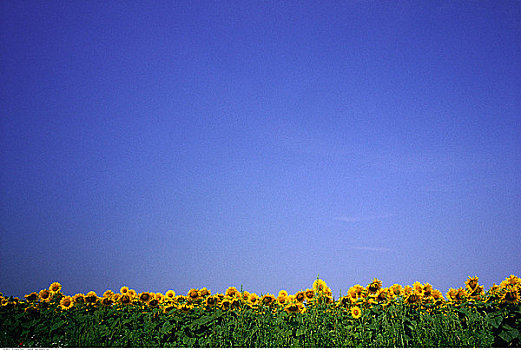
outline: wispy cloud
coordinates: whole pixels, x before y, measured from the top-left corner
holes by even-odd
[[[383,247],[377,247],[359,246],[349,246],[349,248],[359,250],[369,251],[382,252],[387,252],[392,251],[392,249]]]
[[[346,222],[348,223],[352,223],[382,219],[393,217],[395,215],[389,214],[383,214],[381,215],[361,216],[344,216],[336,217],[333,219],[340,221]]]

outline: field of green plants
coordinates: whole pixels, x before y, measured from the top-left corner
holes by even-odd
[[[27,294],[23,300],[15,297],[0,296],[0,345],[4,347],[517,347],[521,346],[521,278],[511,275],[499,284],[485,290],[476,277],[468,277],[464,287],[450,289],[445,297],[428,283],[415,282],[412,286],[393,285],[383,288],[381,280],[375,279],[366,286],[356,285],[349,288],[348,293],[335,299],[326,283],[318,278],[309,288],[290,295],[282,289],[278,294],[259,295],[230,287],[223,293],[212,294],[207,288],[189,290],[186,295],[177,295],[172,289],[161,294],[145,291],[139,293],[125,286],[117,292],[107,290],[101,297],[92,291],[85,294],[63,295],[61,283],[54,282],[47,289]]]

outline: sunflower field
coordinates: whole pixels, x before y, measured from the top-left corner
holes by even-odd
[[[259,295],[230,287],[223,293],[212,294],[207,288],[191,289],[184,295],[178,295],[172,289],[164,293],[144,291],[138,292],[124,285],[117,293],[107,289],[100,297],[94,291],[72,295],[63,294],[61,283],[55,282],[46,289],[29,293],[22,299],[0,295],[0,345],[4,347],[519,347],[521,338],[521,278],[511,275],[499,284],[485,290],[476,277],[469,277],[462,287],[451,289],[444,295],[428,283],[415,282],[412,286],[395,284],[384,288],[377,278],[365,286],[355,285],[348,289],[347,294],[335,299],[326,283],[318,278],[311,287],[292,294],[282,290],[276,294]]]

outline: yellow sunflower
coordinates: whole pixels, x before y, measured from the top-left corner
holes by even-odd
[[[85,297],[85,301],[90,304],[94,304],[98,302],[98,298],[97,294],[93,291],[89,291]]]
[[[423,286],[423,297],[426,298],[430,298],[432,296],[433,288],[429,283],[425,283]]]
[[[309,301],[313,299],[315,295],[315,291],[312,289],[306,289],[305,294],[306,299]]]
[[[156,297],[152,298],[147,302],[149,303],[147,303],[149,307],[153,307],[154,308],[158,306],[159,306],[160,301],[156,298],[154,298]]]
[[[37,301],[39,297],[38,293],[34,292],[31,293],[27,295],[25,295],[25,299],[29,302],[33,302]]]
[[[339,307],[343,307],[348,308],[350,306],[351,302],[351,298],[347,295],[345,296],[343,296],[338,300],[337,305]]]
[[[424,287],[420,282],[416,281],[413,285],[413,290],[416,294],[421,295],[423,296],[424,288]]]
[[[172,290],[168,290],[165,294],[166,297],[170,299],[173,299],[175,296],[175,292]]]
[[[302,303],[296,302],[291,302],[293,303],[289,303],[284,309],[286,312],[291,313],[300,313],[304,310],[304,306]]]
[[[46,289],[39,291],[39,297],[41,301],[48,302],[52,299],[52,293],[48,292],[50,291]]]
[[[213,307],[217,305],[219,301],[218,297],[209,295],[205,300],[206,306],[211,307]]]
[[[350,299],[352,303],[356,303],[358,299],[362,297],[362,293],[364,292],[364,287],[358,284],[349,288],[347,295]]]
[[[306,300],[306,296],[304,291],[300,291],[295,294],[295,299],[300,303],[304,302]]]
[[[231,307],[232,299],[230,296],[225,296],[223,300],[220,303],[223,310],[227,310]]]
[[[239,293],[237,289],[236,288],[232,286],[233,287],[230,287],[226,290],[225,295],[230,297],[234,297],[235,296]]]
[[[510,276],[500,283],[500,287],[503,288],[505,288],[510,285],[511,286],[520,285],[521,283],[521,279],[518,277],[514,275],[510,275]]]
[[[107,290],[103,293],[103,297],[110,297],[115,293],[111,290]]]
[[[187,313],[191,311],[194,307],[192,304],[179,304],[181,305],[177,305],[177,309],[182,312],[185,313]]]
[[[150,292],[142,292],[140,293],[139,294],[139,300],[144,303],[147,303],[153,298]]]
[[[380,303],[384,303],[384,302],[388,301],[388,299],[389,293],[387,288],[385,288],[377,291],[375,295],[375,300]]]
[[[132,298],[127,294],[122,294],[118,300],[118,304],[119,303],[123,305],[128,305],[132,303]]]
[[[502,296],[502,301],[509,304],[517,304],[520,300],[520,294],[518,288],[517,288],[513,285],[508,285],[505,289]]]
[[[102,305],[105,306],[110,306],[114,303],[113,302],[112,296],[105,296],[100,299]]]
[[[190,300],[194,301],[200,299],[200,294],[198,289],[192,289],[194,288],[190,289],[187,295]]]
[[[131,298],[132,299],[136,299],[138,298],[138,294],[134,289],[130,289],[128,292],[128,294]]]
[[[274,295],[268,293],[268,294],[263,295],[261,298],[261,304],[269,306],[273,304],[273,303],[276,299],[274,296]]]
[[[211,291],[209,290],[205,287],[201,289],[200,288],[199,295],[204,298],[210,295],[211,295]]]
[[[361,317],[362,313],[361,309],[357,306],[355,306],[351,308],[351,316],[355,319],[357,319]]]
[[[382,286],[382,281],[381,281],[376,278],[374,278],[373,282],[370,283],[367,287],[369,294],[373,295],[377,293],[378,291]]]
[[[248,301],[250,305],[256,305],[258,304],[260,300],[256,293],[250,293],[248,297]]]
[[[123,294],[121,295],[128,294],[129,290],[130,289],[126,286],[124,286],[120,288],[120,293]]]
[[[277,297],[277,302],[280,304],[284,304],[286,301],[288,294],[286,291],[282,290],[283,291],[280,291]]]
[[[315,293],[321,293],[326,291],[328,287],[324,280],[320,280],[322,279],[319,279],[315,280],[312,286]]]
[[[401,295],[401,292],[403,288],[400,284],[393,284],[390,288],[390,289],[392,292],[394,294],[392,295],[397,297]]]
[[[177,309],[175,305],[171,302],[165,304],[163,304],[162,308],[164,313],[168,313],[172,311],[173,310]]]
[[[416,291],[414,291],[405,297],[405,303],[409,305],[419,304],[421,301],[421,297],[422,297],[420,293]]]
[[[58,282],[54,282],[50,285],[49,290],[52,293],[56,293],[60,291],[62,287],[60,283]]]
[[[75,304],[84,304],[85,302],[85,295],[83,293],[79,293],[77,294],[76,294],[72,297],[74,305]]]
[[[466,287],[468,291],[472,293],[474,290],[478,285],[478,280],[479,280],[477,276],[471,277],[472,276],[468,276],[468,278],[465,282]]]
[[[73,299],[69,296],[65,296],[61,298],[60,302],[60,306],[62,310],[66,310],[70,309],[73,305]]]

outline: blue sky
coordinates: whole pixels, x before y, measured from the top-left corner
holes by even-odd
[[[517,1],[352,1],[1,1],[0,6],[0,170],[0,290],[6,295],[22,296],[59,280],[65,293],[117,290],[124,284],[139,291],[176,291],[179,295],[204,286],[218,293],[233,285],[260,294],[284,289],[291,293],[310,287],[319,273],[337,296],[356,283],[365,285],[378,277],[384,285],[428,282],[445,293],[451,287],[463,286],[468,275],[477,275],[486,288],[521,270],[521,3]]]

